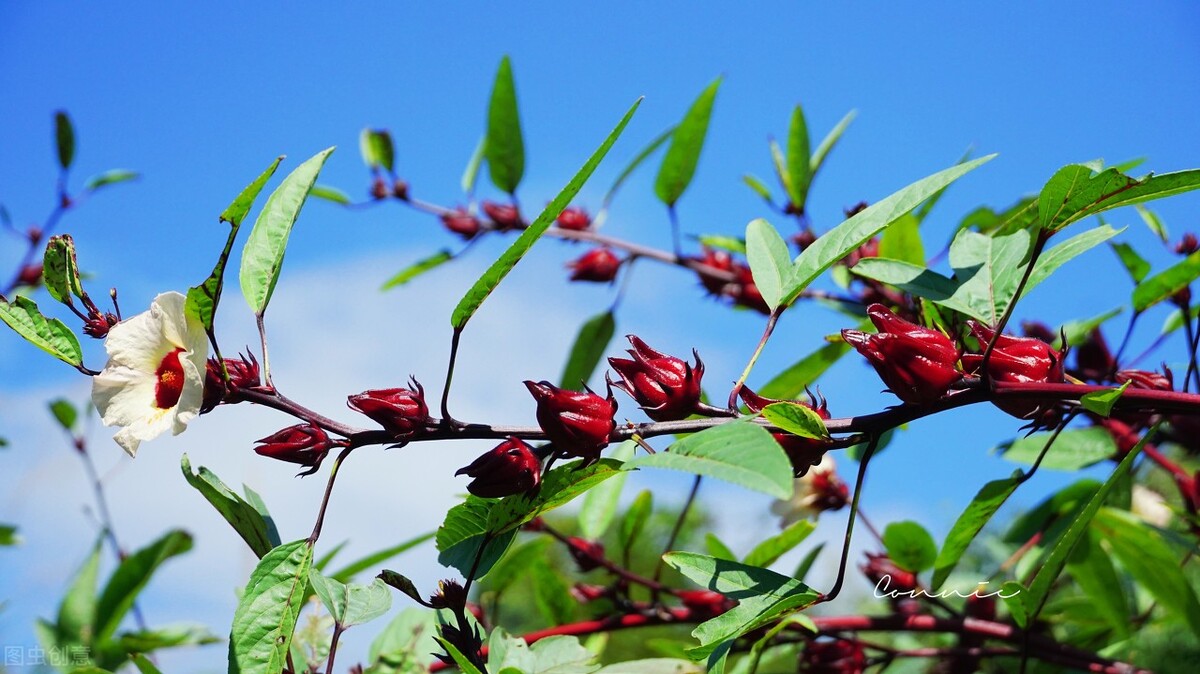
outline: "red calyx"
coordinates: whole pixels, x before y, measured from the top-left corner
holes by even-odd
[[[318,468],[333,444],[323,429],[311,424],[298,424],[281,430],[256,442],[260,444],[254,450],[257,454],[279,460],[299,464],[311,469],[301,473],[301,476],[313,474]]]
[[[482,455],[469,465],[458,470],[455,475],[467,475],[474,479],[468,485],[468,491],[474,495],[483,498],[499,498],[529,491],[540,485],[541,473],[541,462],[531,448],[519,438],[510,437]]]
[[[905,402],[926,403],[940,399],[952,384],[963,376],[956,366],[959,356],[954,344],[948,337],[940,332],[911,323],[897,316],[880,304],[872,304],[866,311],[878,331],[874,334],[853,330],[842,330],[842,337],[870,362],[891,392]]]
[[[1063,362],[1062,355],[1040,339],[1015,337],[1003,334],[997,335],[993,329],[976,321],[968,321],[969,328],[979,342],[981,353],[988,343],[995,339],[995,345],[988,361],[986,376],[994,381],[1026,383],[1060,383],[1064,381]],[[1046,401],[1032,400],[1004,400],[995,402],[996,406],[1019,419],[1032,419],[1045,409]],[[965,354],[962,358],[964,367],[969,371],[975,372],[982,366],[983,354]]]
[[[482,204],[482,209],[487,216],[492,220],[498,230],[503,231],[522,228],[525,226],[517,206],[513,204],[503,204],[495,202],[485,201]]]
[[[590,391],[578,392],[558,388],[546,381],[536,382],[526,380],[524,383],[537,402],[536,418],[540,426],[554,445],[559,456],[584,458],[586,464],[594,463],[609,442],[609,438],[615,427],[614,417],[617,406],[610,387],[605,398]]]
[[[568,207],[561,212],[556,220],[557,226],[563,229],[575,231],[583,231],[590,228],[592,221],[587,212],[581,208],[575,207]]]
[[[464,240],[469,240],[478,235],[481,230],[481,226],[478,219],[463,209],[460,208],[441,215],[441,220],[444,226],[450,231],[461,236]]]
[[[410,378],[410,388],[398,388],[370,390],[348,397],[348,406],[374,420],[399,439],[410,438],[424,430],[429,419],[428,407],[425,401],[423,388],[414,378]]]
[[[658,421],[681,420],[693,413],[700,401],[701,381],[704,371],[703,363],[694,351],[695,365],[690,365],[684,360],[658,352],[634,335],[628,335],[628,339],[634,348],[627,351],[633,359],[609,358],[609,363],[622,379],[613,385],[634,398],[651,419]]]
[[[573,271],[569,280],[607,283],[615,279],[622,261],[612,250],[606,247],[599,247],[589,251],[577,259],[565,266]]]

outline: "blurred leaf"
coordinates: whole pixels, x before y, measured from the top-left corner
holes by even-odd
[[[696,99],[672,134],[671,141],[658,173],[655,184],[655,192],[660,201],[670,207],[674,205],[686,190],[694,175],[704,143],[716,95],[722,80],[718,76]]]
[[[475,283],[467,292],[453,311],[451,323],[456,330],[462,330],[478,308],[509,272],[522,258],[576,195],[615,142],[640,104],[640,99],[632,105],[618,124],[577,173],[541,213]]]
[[[1158,215],[1146,207],[1138,205],[1135,208],[1140,217],[1147,226],[1162,242],[1167,243],[1169,239],[1169,234],[1167,229]]]
[[[815,529],[815,524],[807,519],[802,519],[792,523],[781,532],[762,541],[751,550],[742,562],[746,565],[756,567],[768,567],[807,538]]]
[[[1081,510],[1101,486],[1100,482],[1090,479],[1082,479],[1061,489],[1045,499],[1032,509],[1018,516],[1008,529],[1002,539],[1004,543],[1016,545],[1024,544],[1031,538],[1039,533],[1045,533],[1054,527],[1056,521],[1073,516],[1077,510]]]
[[[1090,601],[1095,610],[1120,637],[1129,637],[1132,617],[1122,581],[1118,575],[1108,554],[1100,547],[1094,526],[1081,540],[1068,559],[1067,570]]]
[[[428,666],[435,660],[431,653],[438,647],[434,637],[437,631],[437,612],[415,608],[406,608],[398,613],[370,644],[368,651],[368,662],[372,665],[367,671],[373,674],[414,674],[428,672]]]
[[[822,418],[810,407],[797,403],[785,401],[769,404],[762,411],[763,417],[777,427],[788,433],[801,437],[822,440],[830,438],[828,431]]]
[[[485,134],[477,143],[469,159],[460,182],[460,186],[465,194],[469,195],[473,193],[477,181],[479,170],[483,161],[487,138]]]
[[[737,557],[729,547],[714,534],[709,532],[705,534],[705,548],[709,556],[730,561],[737,561]]]
[[[1151,265],[1127,243],[1112,243],[1110,245],[1129,274],[1135,284],[1139,283],[1144,279],[1151,269]]]
[[[81,297],[83,292],[80,282],[75,246],[72,237],[64,234],[51,237],[47,244],[43,258],[43,282],[49,294],[57,301],[71,306],[72,296]]]
[[[820,143],[811,157],[809,183],[810,187],[813,180],[828,154],[836,144],[857,115],[857,111],[852,110],[843,117]]]
[[[229,670],[231,674],[281,674],[286,664],[286,658],[307,585],[314,550],[306,540],[298,540],[275,548],[265,555],[256,566],[238,603],[233,620],[229,643]]]
[[[282,154],[276,158],[258,177],[243,189],[229,206],[219,216],[220,221],[230,223],[236,231],[253,205],[266,183],[273,175],[283,158]]]
[[[1037,226],[1037,198],[1027,196],[1020,199],[1015,203],[1004,210],[998,211],[986,206],[982,206],[967,214],[959,223],[956,233],[964,229],[972,229],[985,234],[1007,234],[1020,230],[1031,230]]]
[[[561,388],[578,391],[583,389],[594,372],[615,332],[615,319],[613,311],[609,310],[590,318],[581,326],[573,344],[561,380]]]
[[[523,639],[510,636],[502,628],[496,628],[489,639],[488,671],[503,674],[589,674],[599,669],[599,665],[594,663],[594,655],[580,643],[578,637],[561,635],[542,639],[530,646]]]
[[[797,104],[793,110],[790,122],[786,158],[789,194],[792,203],[798,212],[804,212],[808,188],[812,172],[809,135],[802,107]]]
[[[322,167],[334,148],[330,147],[307,160],[286,177],[268,198],[253,227],[243,250],[240,277],[242,291],[252,311],[260,316],[264,313],[274,291],[282,265],[290,233],[313,186]]]
[[[1112,457],[1117,451],[1117,447],[1110,433],[1102,427],[1095,426],[1085,428],[1065,430],[1060,434],[1043,459],[1041,468],[1055,470],[1076,471]],[[1031,466],[1052,434],[1043,432],[1020,438],[1000,447],[1003,457],[1007,460]]]
[[[1171,267],[1140,282],[1134,289],[1132,299],[1133,307],[1135,312],[1141,312],[1170,297],[1190,284],[1200,276],[1200,252],[1195,252]]]
[[[124,182],[138,179],[141,175],[134,171],[123,169],[113,169],[90,177],[85,181],[84,188],[89,191],[95,191],[103,187]]]
[[[1009,478],[990,481],[981,488],[950,529],[934,562],[934,572],[931,583],[931,590],[938,591],[956,566],[970,544],[1012,494],[1020,483],[1021,472],[1017,471]]]
[[[788,304],[828,268],[911,210],[934,193],[995,156],[989,155],[982,158],[951,167],[920,180],[873,204],[824,234],[802,252],[795,260],[792,277],[781,304]]]
[[[920,220],[914,215],[910,213],[903,216],[885,230],[880,239],[879,248],[879,257],[899,260],[921,266],[925,266],[925,254],[919,228]]]
[[[616,663],[607,665],[598,670],[595,674],[704,674],[704,668],[697,664],[685,659],[671,658],[649,658]]]
[[[782,499],[790,498],[793,488],[791,464],[781,447],[763,427],[742,420],[719,425],[688,436],[676,442],[666,451],[637,458],[625,464],[629,468],[658,467],[713,477]]]
[[[309,569],[309,579],[315,592],[337,624],[344,628],[369,622],[383,615],[391,608],[392,596],[383,581],[377,578],[370,585],[346,584],[325,576],[314,570]]]
[[[1123,311],[1123,307],[1117,307],[1102,314],[1086,319],[1074,321],[1069,321],[1061,326],[1061,332],[1066,338],[1066,345],[1076,346],[1084,342],[1095,329],[1112,318],[1118,315]],[[1064,348],[1061,337],[1055,342],[1054,347],[1060,350]]]
[[[1183,327],[1184,323],[1183,312],[1178,309],[1174,309],[1165,320],[1160,332],[1161,335],[1165,335],[1175,331]],[[1188,313],[1192,321],[1200,314],[1200,305],[1194,305]]]
[[[489,535],[488,530],[489,511],[498,502],[494,499],[483,499],[470,494],[464,502],[450,509],[443,523],[436,532],[435,541],[439,553],[438,562],[444,566],[456,568],[465,575],[470,571],[478,555],[480,560],[476,571],[476,578],[482,578],[506,551],[516,534],[515,528],[497,536]],[[486,546],[481,556],[479,549]]]
[[[932,567],[938,554],[936,543],[930,534],[918,523],[911,521],[891,522],[884,530],[882,541],[890,559],[900,568],[917,574]]]
[[[627,471],[622,471],[600,484],[593,487],[586,493],[578,517],[580,536],[590,540],[598,540],[606,533],[615,515],[621,492],[628,475]],[[612,459],[622,462],[629,461],[634,455],[637,445],[633,440],[627,440],[619,445],[610,455]]]
[[[618,540],[623,551],[631,551],[644,529],[653,509],[653,494],[648,490],[642,490],[634,500],[625,513],[618,534]]]
[[[68,364],[79,368],[82,364],[82,355],[79,341],[75,334],[58,319],[48,319],[41,314],[35,302],[24,296],[16,296],[11,303],[0,297],[0,321],[2,321],[35,346]]]
[[[186,531],[172,530],[154,542],[126,557],[112,574],[100,595],[96,606],[94,643],[103,642],[113,635],[124,617],[133,605],[138,595],[161,565],[170,558],[188,552],[193,546],[192,538]]]
[[[404,268],[388,280],[381,286],[380,291],[386,291],[401,286],[424,273],[440,266],[444,263],[453,259],[454,255],[448,250],[442,249],[430,256],[423,258]]]
[[[54,629],[57,646],[68,649],[75,647],[86,647],[92,644],[96,626],[95,622],[97,601],[97,583],[103,538],[101,536],[93,545],[90,553],[68,588],[59,605],[56,623]]]
[[[49,402],[49,408],[51,413],[62,428],[69,433],[73,432],[78,416],[78,411],[70,401],[60,398]]]
[[[544,557],[535,560],[525,571],[532,583],[535,604],[540,614],[551,625],[564,625],[574,621],[578,603],[571,594],[570,588],[559,574],[550,568]]]
[[[75,152],[75,135],[71,121],[66,111],[61,110],[55,113],[55,133],[58,159],[60,167],[65,170],[71,166]]]
[[[131,656],[131,661],[141,674],[163,674],[146,656],[139,653],[136,653]]]
[[[538,560],[545,557],[550,553],[546,549],[553,540],[548,537],[539,537],[528,541],[514,548],[494,565],[486,580],[486,590],[499,593],[503,592],[519,579],[526,576],[528,568]]]
[[[360,573],[369,570],[373,570],[379,565],[433,538],[434,532],[417,536],[395,545],[370,554],[347,565],[335,573],[328,574],[331,579],[344,583],[348,582]]]
[[[390,173],[394,173],[394,148],[392,138],[389,131],[385,129],[378,129],[364,128],[360,134],[360,153],[365,165],[373,171],[382,169]]]
[[[758,392],[762,396],[775,399],[794,399],[817,380],[823,373],[852,348],[845,341],[839,340],[822,346],[768,381]]]
[[[746,174],[742,176],[742,181],[760,197],[769,204],[774,205],[773,197],[768,187],[758,178],[750,174]]]
[[[6,524],[0,524],[0,547],[11,546],[18,545],[21,541],[20,537],[17,533],[18,530],[15,526]]]
[[[343,206],[347,206],[352,204],[352,200],[348,194],[337,188],[326,185],[314,184],[309,193],[310,197],[321,199]]]
[[[755,283],[768,306],[773,310],[779,306],[783,291],[790,273],[791,263],[789,251],[786,243],[776,229],[764,219],[759,218],[752,221],[746,227],[746,253]]]
[[[1085,252],[1123,232],[1125,228],[1117,230],[1107,225],[1103,225],[1074,236],[1061,243],[1044,251],[1037,260],[1026,284],[1025,293],[1040,284],[1062,265]]]
[[[474,665],[470,659],[451,643],[439,636],[435,636],[437,643],[443,647],[462,674],[485,674],[478,667]],[[505,674],[502,670],[499,674]]]
[[[700,244],[709,248],[719,249],[735,254],[746,255],[746,242],[742,239],[728,236],[718,235],[700,235],[695,237]]]
[[[268,553],[271,549],[278,546],[278,540],[270,535],[268,525],[257,509],[224,484],[212,471],[202,466],[194,474],[186,452],[181,458],[181,468],[187,482],[204,496],[243,539],[259,559]]]
[[[642,149],[638,153],[620,173],[601,201],[605,209],[610,204],[618,190],[628,178],[639,166],[671,137],[676,127],[670,127],[656,137]]]
[[[1107,390],[1090,392],[1080,397],[1080,404],[1087,410],[1102,417],[1108,417],[1114,405],[1128,387],[1130,382],[1128,380],[1119,387]]]
[[[624,470],[623,464],[611,459],[601,459],[595,463],[582,468],[582,460],[558,467],[544,474],[536,494],[522,493],[506,497],[493,504],[487,517],[487,528],[494,536],[517,528],[549,511],[564,505],[589,489]]]
[[[144,630],[122,633],[117,640],[120,649],[125,652],[134,654],[149,653],[161,649],[185,646],[197,646],[217,643],[224,641],[202,627],[186,626]],[[145,672],[144,666],[138,665],[139,670]]]
[[[814,565],[818,557],[825,547],[825,543],[821,542],[809,551],[801,561],[793,575],[797,580],[804,580]]]
[[[514,80],[509,57],[505,56],[501,61],[495,77],[488,110],[484,155],[487,161],[490,178],[495,186],[505,192],[513,194],[522,179],[525,161],[523,140]]]

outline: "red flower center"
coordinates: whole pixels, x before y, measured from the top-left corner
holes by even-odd
[[[180,399],[184,382],[184,375],[182,366],[180,362],[180,355],[185,349],[177,348],[165,355],[155,373],[156,378],[155,397],[155,405],[161,409],[168,409],[174,407]]]

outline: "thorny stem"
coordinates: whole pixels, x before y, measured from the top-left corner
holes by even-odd
[[[654,582],[660,581],[664,566],[663,556],[673,549],[687,517],[694,503],[701,485],[703,476],[696,474],[684,504],[677,517],[663,551],[659,556],[654,571],[653,578]],[[657,600],[657,591],[655,596]]]
[[[756,363],[772,333],[778,320],[781,310],[777,308],[770,313],[761,338],[756,348],[741,375],[731,390],[728,401],[728,408],[736,411],[738,397],[753,367]]]

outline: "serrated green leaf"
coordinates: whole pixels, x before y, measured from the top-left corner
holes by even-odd
[[[73,432],[78,416],[78,412],[74,405],[69,401],[62,398],[50,401],[49,406],[51,413],[62,428],[69,433]]]
[[[275,548],[265,555],[256,566],[240,599],[234,616],[229,642],[229,670],[231,674],[281,674],[286,664],[286,658],[307,586],[313,551],[307,540],[298,540]]]
[[[655,185],[655,192],[660,201],[669,206],[673,206],[686,190],[694,175],[704,143],[716,95],[722,79],[719,77],[701,92],[671,135],[671,141],[656,178]]]
[[[104,642],[113,635],[124,617],[133,605],[138,595],[161,565],[170,558],[188,552],[193,546],[192,536],[184,531],[174,529],[149,545],[126,557],[112,574],[99,596],[96,606],[94,643]]]
[[[1118,230],[1108,225],[1103,225],[1074,236],[1059,244],[1044,251],[1039,257],[1035,264],[1027,282],[1023,294],[1040,284],[1062,265],[1087,251],[1121,233],[1125,228]]]
[[[784,287],[790,274],[791,266],[790,254],[786,243],[776,229],[764,219],[759,218],[750,222],[746,229],[746,253],[755,283],[768,306],[773,310],[779,306]]]
[[[493,499],[484,499],[471,495],[462,503],[450,509],[435,536],[436,547],[439,551],[438,562],[443,565],[455,568],[465,575],[471,570],[477,557],[480,561],[476,570],[476,578],[482,578],[492,567],[508,548],[516,534],[515,528],[497,536],[488,536],[489,511],[497,501]]]
[[[793,110],[789,126],[786,159],[789,193],[792,204],[798,212],[804,212],[812,168],[811,164],[809,135],[802,107],[797,104]]]
[[[1135,204],[1178,194],[1200,188],[1200,169],[1195,169],[1149,176],[1139,179],[1128,177],[1113,167],[1096,173],[1091,167],[1077,164],[1064,167],[1055,173],[1043,188],[1038,200],[1039,221],[1043,228],[1056,231],[1082,218],[1120,206]]]
[[[995,155],[988,156],[951,167],[916,182],[873,204],[824,234],[808,247],[796,258],[790,282],[786,288],[782,304],[788,304],[819,276],[836,262],[877,234],[933,194],[975,168],[992,159]]]
[[[370,585],[346,584],[325,576],[310,568],[309,579],[315,593],[338,625],[345,628],[366,623],[383,615],[391,608],[392,600],[391,594],[382,580],[377,578]]]
[[[501,61],[495,77],[488,110],[484,155],[487,161],[490,178],[496,187],[510,194],[514,193],[522,178],[524,170],[524,148],[513,74],[509,57],[505,56]]]
[[[451,320],[452,327],[460,331],[474,314],[477,309],[509,272],[522,258],[572,200],[620,135],[640,104],[640,99],[631,106],[622,119],[599,147],[576,174],[542,212],[472,286],[454,309]]]
[[[228,487],[209,469],[201,467],[194,473],[186,453],[181,456],[181,468],[186,481],[208,501],[244,540],[257,557],[261,558],[278,545],[278,540],[270,535],[267,523],[257,509]]]
[[[778,443],[763,427],[743,421],[737,421],[723,424],[688,436],[672,445],[669,450],[637,458],[625,465],[630,468],[658,467],[713,477],[782,499],[790,498],[793,488],[792,466]]]
[[[1102,427],[1089,427],[1078,429],[1071,429],[1061,432],[1045,456],[1041,464],[1041,468],[1055,470],[1076,471],[1104,460],[1115,455],[1117,448],[1110,433]],[[1001,448],[1004,458],[1017,463],[1032,465],[1052,433],[1044,432],[1020,438]]]
[[[81,297],[83,293],[78,271],[75,246],[72,237],[64,234],[51,237],[47,244],[43,258],[43,282],[49,294],[57,301],[71,306],[72,297]]]
[[[487,530],[496,535],[515,529],[549,511],[566,504],[592,487],[616,475],[623,470],[622,464],[611,459],[602,459],[581,469],[582,461],[560,466],[543,475],[537,494],[521,493],[506,497],[492,504],[489,510],[487,521]]]
[[[774,399],[793,399],[803,393],[805,388],[816,382],[818,378],[852,348],[841,339],[828,343],[809,354],[773,378],[757,392],[762,396]]]
[[[363,557],[330,574],[329,577],[334,580],[345,583],[364,571],[373,570],[379,565],[433,538],[435,533],[431,532],[411,538],[393,546],[388,547]]]
[[[498,627],[488,640],[488,671],[504,674],[590,674],[600,668],[594,661],[595,656],[573,636],[558,635],[539,640],[531,646],[522,639],[511,636]]]
[[[289,237],[293,227],[324,163],[335,148],[330,147],[307,160],[286,177],[268,198],[253,227],[243,250],[240,277],[243,294],[253,312],[258,316],[264,313],[274,291],[283,262]]]
[[[812,408],[795,402],[783,401],[767,405],[762,411],[763,417],[777,427],[792,435],[820,440],[824,440],[830,437],[824,421]]]
[[[792,523],[781,532],[764,540],[754,547],[741,563],[755,567],[767,567],[805,540],[815,529],[815,525],[811,520],[801,519]]]
[[[627,479],[628,473],[623,471],[585,492],[583,503],[578,516],[580,535],[588,540],[598,540],[606,533],[615,515],[621,491]],[[622,443],[610,453],[611,458],[622,463],[630,460],[634,455],[637,445],[634,441],[629,440]]]
[[[389,290],[405,284],[417,277],[453,259],[454,255],[449,250],[443,249],[430,256],[423,258],[401,270],[387,281],[380,287],[381,291]]]
[[[1170,297],[1181,290],[1200,277],[1200,252],[1195,252],[1171,267],[1140,282],[1133,291],[1132,300],[1133,307],[1135,312],[1141,312]]]
[[[1100,391],[1094,391],[1081,396],[1080,400],[1080,404],[1087,410],[1102,417],[1108,417],[1114,405],[1128,387],[1130,382],[1127,381],[1116,388]]]
[[[57,155],[60,167],[65,170],[71,166],[75,152],[75,135],[71,121],[66,111],[59,110],[55,115],[55,132]]]
[[[89,191],[95,191],[106,186],[138,179],[140,175],[139,173],[131,170],[121,169],[113,169],[90,177],[85,181],[84,188]]]
[[[389,131],[385,129],[378,129],[364,128],[360,133],[359,143],[361,156],[365,165],[373,171],[382,169],[390,173],[394,173],[394,148],[392,139]]]
[[[337,188],[327,185],[314,184],[309,193],[310,197],[324,200],[338,205],[347,206],[352,204],[352,200],[348,194]]]
[[[994,514],[1007,500],[1019,485],[1021,473],[1017,472],[1009,478],[990,481],[979,490],[965,510],[960,515],[948,533],[934,562],[934,572],[931,583],[931,590],[938,591],[955,567],[970,544],[991,519]]]
[[[891,522],[884,530],[882,541],[890,559],[900,568],[914,573],[918,573],[932,567],[938,554],[936,543],[930,534],[918,523],[911,521]]]
[[[11,303],[0,297],[0,321],[2,321],[33,345],[68,364],[79,368],[82,364],[82,355],[78,337],[58,319],[49,319],[42,315],[35,302],[24,296],[17,296]]]
[[[615,332],[616,325],[614,313],[610,310],[589,318],[581,327],[573,344],[561,378],[561,388],[571,390],[581,391],[594,372]]]

